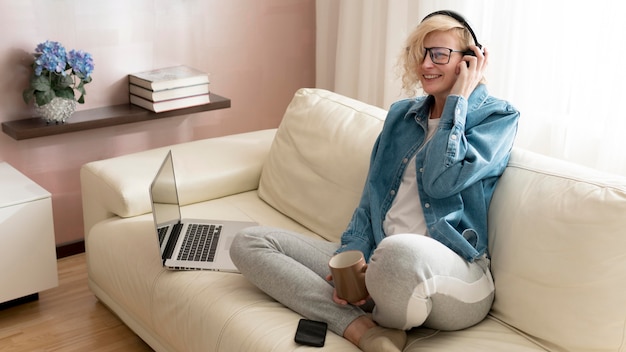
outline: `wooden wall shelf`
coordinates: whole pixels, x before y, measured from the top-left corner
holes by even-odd
[[[2,131],[16,140],[20,140],[100,128],[130,123],[139,122],[184,115],[213,110],[228,108],[231,106],[231,100],[227,98],[211,93],[210,94],[210,103],[203,105],[158,113],[153,112],[131,104],[123,104],[79,111],[75,112],[65,124],[47,124],[42,118],[30,118],[4,122],[2,124]]]

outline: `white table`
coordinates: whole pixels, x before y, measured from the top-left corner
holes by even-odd
[[[58,286],[58,278],[52,209],[51,194],[5,162],[0,162],[0,303],[10,301],[28,296],[38,297],[38,293],[44,290]]]

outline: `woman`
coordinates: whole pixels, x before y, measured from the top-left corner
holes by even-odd
[[[496,183],[506,166],[517,128],[518,112],[506,102],[489,96],[482,79],[488,60],[488,51],[480,47],[471,28],[460,15],[449,11],[440,11],[427,16],[407,39],[406,49],[401,58],[403,89],[413,93],[419,85],[428,95],[400,101],[392,105],[372,152],[368,177],[360,202],[339,244],[315,240],[279,229],[259,227],[247,229],[236,238],[231,249],[233,259],[243,274],[257,286],[286,306],[308,318],[327,322],[330,330],[344,337],[365,351],[401,351],[406,342],[405,330],[419,326],[449,330],[462,329],[480,322],[490,310],[494,295],[494,284],[490,273],[487,249],[487,212]],[[367,301],[347,302],[338,298],[328,275],[328,261],[334,253],[356,249],[362,251],[369,264],[366,274],[366,284],[371,297]],[[365,308],[374,305],[372,314],[368,315]]]

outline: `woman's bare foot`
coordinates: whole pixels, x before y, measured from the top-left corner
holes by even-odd
[[[356,319],[348,326],[344,332],[344,337],[364,351],[368,352],[371,351],[381,352],[388,351],[402,351],[406,343],[406,333],[401,330],[384,328],[379,326],[369,317],[364,315]]]
[[[367,316],[363,315],[356,319],[348,326],[344,332],[344,337],[354,344],[354,345],[358,346],[362,336],[370,329],[376,327],[377,324]]]
[[[380,326],[378,326],[368,330],[361,338],[358,347],[365,352],[400,352],[405,348],[407,337],[405,331],[401,330],[385,328]]]

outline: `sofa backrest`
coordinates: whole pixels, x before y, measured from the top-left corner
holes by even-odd
[[[372,147],[382,127],[387,111],[326,90],[305,88],[297,91],[286,110],[263,168],[259,186],[259,196],[270,205],[326,239],[333,241],[338,241],[359,201],[367,173]]]
[[[551,350],[582,351],[623,351],[626,345],[626,178],[605,174],[576,165],[518,149],[514,149],[508,166],[497,186],[489,213],[490,247],[492,258],[492,269],[496,286],[496,297],[491,315],[528,334]]]

